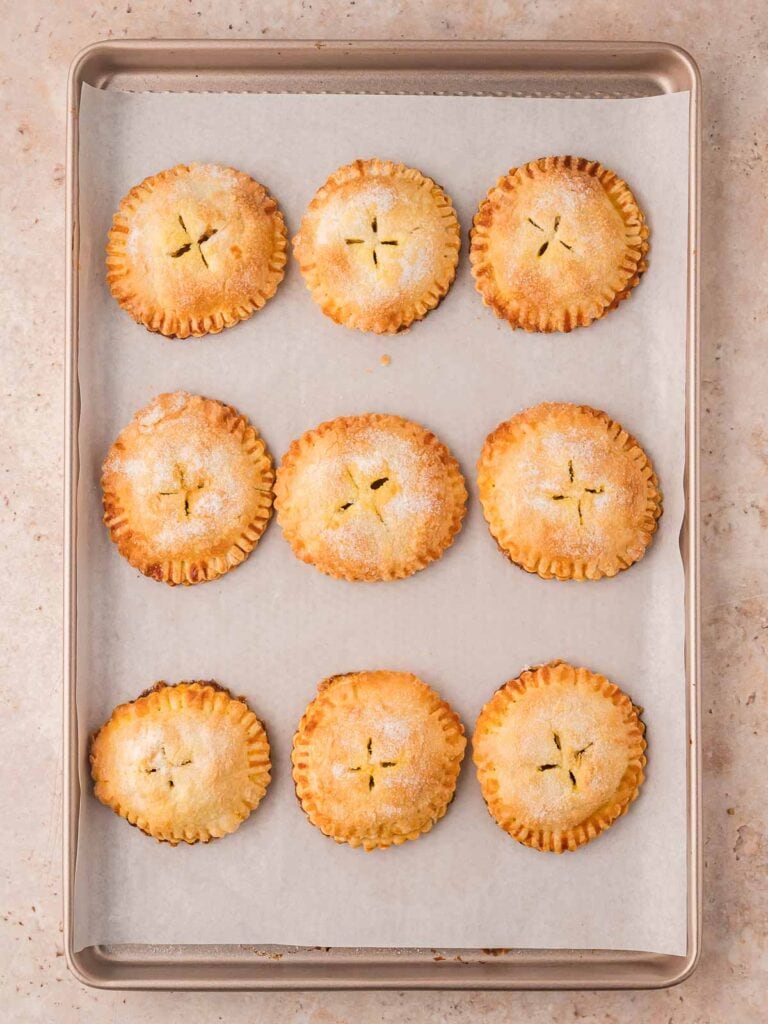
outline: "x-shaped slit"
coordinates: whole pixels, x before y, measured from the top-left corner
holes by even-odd
[[[360,500],[361,492],[361,487],[355,479],[350,469],[346,467],[346,472],[349,477],[356,492],[354,499],[345,502],[337,508],[339,512],[345,512]],[[372,491],[377,491],[389,481],[389,476],[382,476],[373,480],[367,487]],[[375,502],[371,500],[368,504],[370,508],[375,514],[382,524],[386,525],[381,512]]]
[[[209,268],[208,263],[202,248],[202,245],[215,235],[219,229],[207,227],[196,241],[192,239],[180,213],[178,219],[180,226],[187,236],[188,240],[177,249],[169,254],[173,258],[178,258],[188,253],[196,245],[204,267]]]
[[[370,223],[370,230],[372,236],[370,240],[372,260],[374,265],[378,266],[379,260],[377,246],[398,246],[400,242],[396,239],[383,239],[379,238],[378,218],[375,214]],[[366,239],[358,237],[345,238],[346,245],[356,245],[365,244]]]
[[[165,745],[161,749],[161,757],[165,763],[161,768],[153,767],[144,769],[147,775],[156,773],[164,768],[169,775],[173,769],[184,767],[192,763],[192,758],[190,757],[180,762],[174,763],[167,755]],[[175,784],[173,778],[169,776],[168,781],[168,787],[173,788]]]
[[[586,494],[597,495],[605,493],[605,485],[598,485],[600,486],[584,487],[579,491],[578,489],[574,492],[572,487],[570,492],[562,492],[551,496],[552,501],[576,500],[577,513],[580,525],[583,525],[582,495]],[[573,460],[569,460],[568,465],[569,482],[572,486],[575,481],[575,473],[573,465]]]
[[[578,750],[574,751],[563,760],[562,753],[562,744],[560,736],[557,732],[553,732],[553,742],[561,758],[558,762],[549,762],[539,765],[537,771],[542,772],[558,769],[566,771],[573,788],[577,787],[577,779],[573,768],[578,768],[581,764],[581,760],[585,752],[593,746],[593,742],[589,742],[585,746]]]
[[[540,257],[545,254],[551,243],[556,241],[569,251],[573,251],[573,245],[567,243],[560,238],[556,238],[561,220],[561,215],[556,215],[554,219],[551,235],[542,244],[538,249],[537,256]],[[526,218],[531,225],[542,233],[546,233],[546,229],[539,224],[530,217]]]
[[[397,765],[397,761],[374,761],[372,752],[373,748],[373,742],[372,737],[369,737],[366,745],[367,756],[366,761],[362,764],[357,766],[353,766],[348,769],[351,772],[358,772],[366,769],[368,773],[368,787],[369,791],[373,789],[375,785],[375,768],[391,768]]]
[[[165,497],[184,494],[184,512],[185,516],[190,516],[190,503],[189,499],[190,495],[196,491],[204,488],[205,484],[201,481],[193,487],[188,485],[185,479],[185,474],[183,468],[177,465],[174,470],[179,479],[179,487],[175,490],[158,492],[159,496]]]

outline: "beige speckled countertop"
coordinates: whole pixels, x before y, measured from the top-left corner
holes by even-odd
[[[765,757],[768,681],[768,587],[764,581],[768,543],[768,420],[764,366],[768,340],[768,107],[768,9],[761,0],[624,4],[621,0],[412,0],[337,0],[284,0],[250,4],[242,0],[68,1],[4,3],[2,19],[2,209],[0,293],[3,311],[0,543],[6,571],[0,623],[0,748],[3,762],[0,948],[0,1018],[11,1023],[129,1021],[170,1024],[190,1020],[338,1022],[415,1021],[646,1022],[681,1024],[768,1021],[768,775]],[[60,751],[63,356],[63,264],[65,83],[68,64],[77,50],[95,39],[127,37],[659,39],[681,44],[699,60],[704,82],[704,207],[702,248],[704,640],[703,749],[705,791],[705,924],[703,957],[696,973],[679,988],[655,993],[402,993],[234,994],[112,993],[87,990],[69,977],[62,956],[60,851],[61,757]]]

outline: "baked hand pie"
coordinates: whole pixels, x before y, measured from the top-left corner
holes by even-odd
[[[463,726],[452,708],[415,675],[383,670],[353,673],[332,677],[320,684],[317,697],[308,705],[294,738],[292,760],[297,796],[311,823],[336,841],[369,850],[401,844],[429,831],[443,815],[452,800],[466,744]]]
[[[206,842],[235,831],[260,803],[270,781],[270,747],[262,724],[242,699],[236,699],[214,682],[186,682],[171,686],[162,683],[133,702],[118,706],[90,743],[90,762],[96,797],[123,818],[157,840],[172,844]]]
[[[112,445],[102,468],[104,521],[121,555],[143,574],[170,585],[198,583],[214,579],[243,562],[258,542],[270,518],[274,477],[270,455],[255,428],[232,407],[202,396],[179,392],[160,395],[136,414]]]
[[[284,221],[276,203],[263,186],[241,171],[213,164],[180,165],[145,179],[124,197],[115,213],[107,244],[107,281],[115,299],[137,322],[168,337],[186,338],[218,332],[251,316],[273,296],[284,274],[287,241]]]
[[[540,332],[567,331],[600,318],[630,294],[645,270],[649,233],[644,216],[627,183],[597,162],[578,157],[545,157],[509,171],[489,192],[478,208],[471,234],[470,260],[477,287],[485,304],[514,327]]]
[[[614,575],[641,559],[652,540],[662,509],[662,498],[651,462],[636,440],[604,412],[573,404],[545,403],[523,411],[500,425],[487,438],[478,463],[479,498],[492,535],[509,558],[524,569],[545,578],[592,580]]]
[[[592,840],[626,812],[644,780],[645,752],[644,726],[629,697],[603,676],[559,661],[522,673],[497,691],[479,715],[473,739],[474,759],[482,792],[491,815],[504,830],[522,844],[545,852],[572,851]]]
[[[285,536],[297,557],[333,577],[360,581],[389,580],[409,576],[441,556],[460,528],[468,495],[458,464],[445,445],[420,425],[393,415],[370,414],[327,421],[292,443],[278,470],[275,491],[276,514]]]
[[[314,196],[301,222],[300,229],[293,241],[294,252],[311,294],[326,316],[348,327],[381,334],[401,331],[422,318],[442,300],[455,276],[460,246],[459,224],[450,199],[438,185],[415,169],[391,161],[372,159],[358,160],[335,171]]]

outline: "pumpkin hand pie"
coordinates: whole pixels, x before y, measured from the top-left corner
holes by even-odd
[[[446,446],[421,425],[392,415],[370,414],[339,418],[322,424],[292,443],[279,468],[275,487],[277,518],[296,556],[335,578],[360,581],[389,580],[409,576],[441,556],[460,528],[468,495],[458,464]]]
[[[546,157],[512,169],[490,190],[478,209],[471,234],[470,260],[476,284],[485,304],[513,326],[539,332],[568,331],[575,327],[588,325],[627,298],[645,270],[649,233],[643,213],[626,182],[599,163],[578,157]]]
[[[385,159],[358,160],[335,171],[312,199],[293,242],[295,255],[311,294],[327,317],[350,328],[382,334],[401,331],[422,318],[442,300],[455,276],[460,246],[459,224],[450,199],[438,185],[415,169]]]
[[[159,396],[136,414],[112,445],[103,466],[102,481],[105,523],[122,556],[143,574],[168,584],[193,584],[217,578],[245,560],[259,540],[270,519],[274,476],[271,459],[256,429],[232,407],[198,395],[178,392]]]
[[[218,332],[251,316],[273,296],[285,272],[287,238],[284,221],[276,203],[263,186],[244,173],[231,168],[210,164],[179,165],[145,179],[125,196],[114,216],[107,244],[107,282],[115,299],[137,322],[168,337],[184,338]]]
[[[523,673],[497,691],[479,715],[473,739],[474,759],[483,796],[494,820],[518,842],[539,850],[560,853],[587,844],[627,811],[644,781],[645,752],[644,726],[630,698],[601,675],[559,661]]]
[[[478,463],[479,496],[491,533],[507,556],[522,568],[545,578],[592,580],[617,574],[642,558],[653,537],[662,509],[662,498],[652,464],[638,442],[604,412],[572,404],[545,403],[525,410],[497,427],[487,438]]]
[[[448,704],[416,676],[404,672],[370,671],[331,677],[320,684],[317,697],[308,706],[294,738],[292,760],[297,796],[311,823],[337,842],[369,850],[401,844],[429,831],[444,814],[453,796],[466,744],[462,723]]]
[[[212,682],[184,682],[170,687],[163,683],[131,703],[119,705],[91,741],[90,760],[96,798],[150,836],[171,844],[205,842],[235,831],[261,802],[270,781],[270,748],[263,725],[242,699],[235,699],[223,688]]]

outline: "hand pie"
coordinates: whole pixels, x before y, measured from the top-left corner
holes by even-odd
[[[582,157],[545,157],[509,171],[489,192],[478,208],[471,234],[470,260],[477,287],[485,304],[514,327],[540,332],[567,331],[600,318],[630,294],[645,270],[649,233],[643,214],[627,184],[612,171]]]
[[[275,201],[262,185],[238,170],[211,164],[180,165],[145,179],[124,197],[113,219],[107,246],[107,281],[115,299],[139,323],[166,336],[184,338],[218,332],[251,316],[274,294],[284,274],[287,241],[284,221]]]
[[[478,465],[479,497],[492,534],[509,558],[527,571],[545,578],[592,580],[617,574],[642,558],[653,537],[662,509],[662,498],[651,462],[636,440],[605,413],[588,407],[569,404],[545,403],[523,411],[497,427],[486,440]]]
[[[329,575],[348,580],[389,580],[409,576],[441,556],[460,528],[468,495],[457,462],[445,446],[422,426],[396,416],[371,414],[354,417],[343,417],[324,423],[292,443],[279,468],[275,487],[277,518],[296,556]]]
[[[389,161],[373,159],[356,161],[335,171],[311,201],[293,243],[295,255],[312,296],[326,315],[347,327],[383,334],[401,331],[433,309],[447,292],[455,276],[460,246],[459,225],[450,200],[440,187],[417,170]]]
[[[168,584],[193,584],[214,579],[244,561],[263,534],[271,514],[273,474],[271,458],[255,428],[232,407],[198,395],[179,392],[159,396],[137,413],[113,444],[104,463],[102,479],[105,523],[122,556],[145,575]]]
[[[368,671],[332,677],[319,685],[318,695],[307,708],[294,738],[292,760],[297,796],[311,823],[337,842],[369,850],[401,844],[426,832],[443,816],[453,796],[466,743],[462,723],[447,703],[413,674],[387,671]]]
[[[163,683],[131,703],[119,705],[91,741],[90,760],[96,798],[150,836],[171,844],[205,842],[235,831],[262,800],[270,780],[270,749],[263,725],[242,699],[233,699],[227,691],[212,682],[191,682],[168,686]]]
[[[474,759],[483,796],[490,812],[499,825],[517,841],[538,850],[560,853],[588,843],[626,812],[644,780],[645,752],[644,726],[629,697],[604,677],[559,661],[526,672],[499,689],[481,711],[473,739]]]

